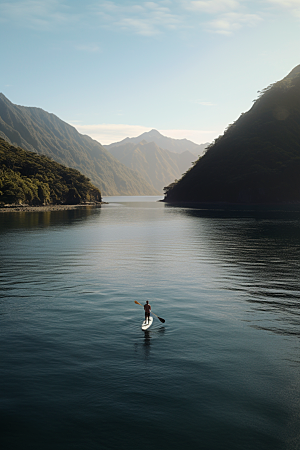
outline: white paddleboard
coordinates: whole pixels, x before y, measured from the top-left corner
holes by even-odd
[[[142,324],[142,328],[141,326],[142,330],[146,331],[144,330],[146,330],[152,325],[153,321],[153,317],[151,315],[148,320],[147,318],[147,321],[144,320]],[[149,319],[149,323],[148,321]]]

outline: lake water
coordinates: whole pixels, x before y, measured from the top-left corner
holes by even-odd
[[[112,197],[102,208],[38,213],[8,213],[0,215],[0,341],[1,369],[0,374],[1,450],[130,449],[140,448],[160,450],[189,449],[195,450],[300,449],[300,308],[300,215],[285,213],[226,213],[171,207],[157,201],[156,197]],[[143,304],[148,299],[154,313],[165,319],[165,325],[156,319],[148,332],[142,332],[143,309],[135,300]]]

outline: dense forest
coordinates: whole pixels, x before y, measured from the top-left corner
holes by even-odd
[[[208,147],[207,151],[179,181],[166,187],[165,201],[172,203],[218,203],[259,204],[300,202],[300,66],[298,66],[286,77],[260,92],[251,109],[244,114]]]
[[[0,204],[7,204],[18,203],[34,205],[49,204],[77,204],[85,202],[97,202],[101,201],[101,195],[99,190],[91,184],[88,178],[81,174],[78,170],[68,168],[56,162],[45,156],[41,155],[12,146],[7,142],[0,138]]]

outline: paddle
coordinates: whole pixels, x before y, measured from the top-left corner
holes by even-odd
[[[157,317],[162,323],[165,323],[165,319],[161,318],[151,311],[151,313]],[[135,303],[141,306],[144,306],[141,304],[137,301],[135,301]]]

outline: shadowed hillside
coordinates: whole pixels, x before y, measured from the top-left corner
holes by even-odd
[[[87,136],[79,134],[75,128],[64,122],[54,115],[44,111],[39,108],[19,106],[12,103],[2,94],[0,94],[0,136],[13,145],[48,156],[60,163],[79,170],[91,179],[94,184],[100,189],[103,195],[155,195],[159,193],[135,172],[124,166],[111,155],[101,144]]]
[[[250,110],[241,116],[233,125],[229,126],[224,135],[218,138],[208,149],[205,155],[198,160],[182,179],[166,188],[165,202],[191,202],[210,203],[227,202],[231,203],[248,204],[258,203],[262,204],[275,203],[300,202],[300,66],[297,66],[287,77],[263,90]]]

